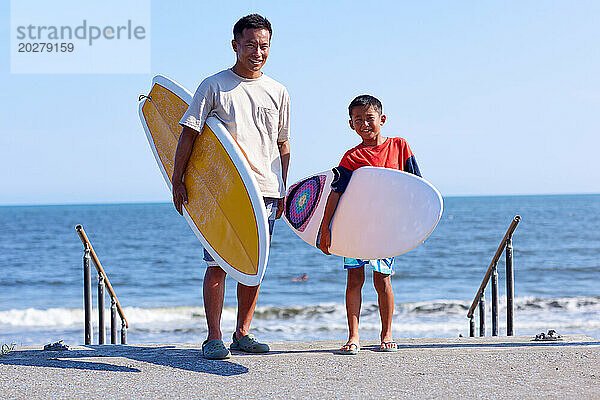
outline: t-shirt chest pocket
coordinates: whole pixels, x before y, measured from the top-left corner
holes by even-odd
[[[277,109],[263,107],[257,106],[257,123],[260,128],[264,128],[264,132],[270,137],[277,137],[278,131],[279,114]]]

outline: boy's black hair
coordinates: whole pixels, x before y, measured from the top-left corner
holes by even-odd
[[[250,14],[239,19],[234,26],[233,30],[234,40],[238,41],[242,35],[244,29],[267,29],[270,35],[269,40],[272,36],[272,28],[270,22],[264,17],[258,14]]]
[[[352,118],[352,109],[355,107],[366,106],[370,106],[374,107],[377,112],[382,115],[383,111],[382,102],[373,96],[369,95],[360,95],[353,99],[348,108],[349,112],[350,118]]]

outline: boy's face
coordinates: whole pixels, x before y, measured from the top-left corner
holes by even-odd
[[[377,141],[381,134],[380,131],[380,127],[385,123],[386,117],[384,114],[380,115],[373,106],[357,106],[352,108],[352,115],[349,122],[351,127],[363,140],[363,144],[370,145],[377,144]]]

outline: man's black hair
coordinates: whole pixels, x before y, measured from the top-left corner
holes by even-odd
[[[269,32],[269,40],[272,36],[272,28],[270,22],[264,17],[258,14],[250,14],[239,19],[234,26],[233,30],[234,40],[238,41],[241,37],[244,29],[267,29]]]
[[[352,118],[352,110],[354,107],[369,106],[374,107],[377,112],[382,116],[383,111],[382,102],[373,96],[369,95],[360,95],[353,99],[348,108],[349,112],[350,118]]]

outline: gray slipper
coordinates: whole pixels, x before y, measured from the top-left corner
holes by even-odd
[[[265,353],[271,351],[268,345],[263,343],[259,343],[253,335],[251,334],[246,335],[239,339],[236,339],[236,336],[234,332],[233,337],[233,342],[230,346],[230,350],[237,350],[252,353]]]
[[[226,359],[230,358],[231,355],[229,351],[225,346],[221,339],[215,339],[211,340],[206,340],[202,345],[202,349],[204,358],[217,360]]]

